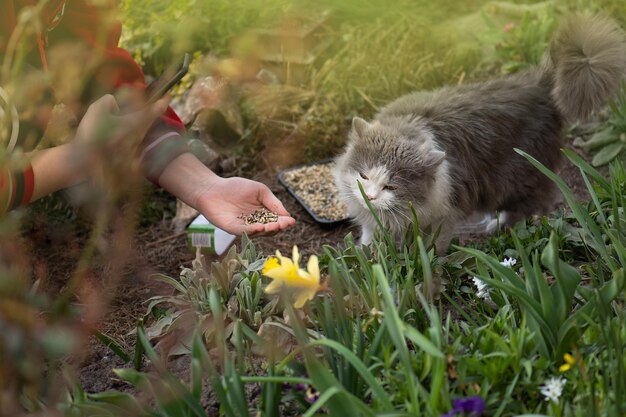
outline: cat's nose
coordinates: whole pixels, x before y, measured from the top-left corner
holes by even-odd
[[[376,198],[376,196],[373,196],[369,194],[366,194],[368,200],[371,201],[375,200]]]

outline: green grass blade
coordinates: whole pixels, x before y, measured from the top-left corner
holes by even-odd
[[[202,387],[202,380],[203,376],[202,367],[200,360],[192,357],[191,362],[191,392],[194,397],[197,401],[201,401]]]
[[[104,346],[108,348],[124,361],[125,364],[131,361],[131,356],[121,345],[121,344],[111,337],[106,335],[99,331],[95,331],[95,336]]]
[[[209,380],[211,381],[211,385],[216,395],[220,402],[220,406],[228,417],[237,417],[237,415],[234,411],[231,405],[227,394],[222,383],[222,379],[213,364],[213,359],[209,357],[208,353],[200,336],[197,332],[194,336],[192,344],[192,357],[199,360],[203,368],[207,370],[209,375]]]
[[[304,348],[301,353],[304,357],[305,365],[308,375],[311,379],[315,388],[322,393],[334,388],[338,388],[344,392],[340,383],[328,368],[328,366],[323,364],[312,350]],[[305,327],[295,309],[290,303],[286,303],[286,307],[287,313],[291,321],[291,325],[298,341],[300,345],[305,346],[310,343],[308,334]],[[355,406],[345,401],[344,394],[339,399],[333,395],[329,397],[327,401],[330,415],[339,417],[352,415],[350,405]]]
[[[564,349],[569,349],[569,340],[576,340],[577,336],[583,329],[580,328],[580,323],[584,321],[584,316],[593,316],[594,310],[598,308],[599,303],[592,298],[585,305],[578,309],[567,318],[561,327],[558,335],[559,345]],[[604,284],[597,292],[601,304],[608,305],[625,290],[626,284],[626,274],[623,268],[613,273],[613,279]]]
[[[155,279],[161,281],[170,285],[175,288],[178,292],[182,294],[186,294],[187,293],[187,289],[178,281],[177,280],[165,275],[161,274],[154,274],[153,277]]]
[[[513,378],[512,382],[508,386],[499,407],[493,417],[498,417],[502,415],[506,407],[510,402],[512,397],[512,393],[517,385],[520,375],[518,372]]]
[[[145,415],[146,412],[136,397],[128,393],[112,391],[99,392],[101,393],[88,394],[88,398],[93,401],[114,405],[122,410],[129,415]]]
[[[552,293],[554,304],[552,311],[556,316],[557,325],[560,325],[567,317],[570,313],[572,308],[574,294],[580,282],[581,278],[576,269],[562,261],[558,256],[559,250],[556,234],[552,231],[549,243],[544,249],[542,253],[541,260],[544,266],[550,270],[555,278],[555,282],[550,289]]]
[[[362,197],[369,210],[373,216],[378,226],[380,231],[383,235],[385,241],[390,249],[394,259],[397,259],[397,253],[396,248],[395,237],[393,236],[387,231],[375,210],[367,197],[361,182],[358,180],[358,186]]]
[[[143,344],[137,339],[135,342],[135,346],[133,362],[135,370],[140,370],[144,351],[143,348]],[[138,320],[136,330],[136,335],[140,331],[144,331],[144,322],[143,318]]]
[[[206,417],[207,415],[202,406],[193,395],[189,388],[172,375],[162,363],[159,357],[151,345],[145,333],[142,329],[138,329],[137,336],[139,340],[143,345],[146,354],[158,371],[165,384],[176,393],[189,408],[196,417]]]
[[[367,368],[363,362],[350,350],[343,345],[333,340],[327,339],[316,340],[312,342],[307,346],[314,346],[316,345],[329,347],[345,358],[357,371],[365,381],[376,398],[380,401],[384,408],[390,410],[394,408],[389,400],[388,395],[374,376]]]
[[[249,417],[249,412],[244,385],[240,378],[233,360],[226,360],[224,374],[224,379],[226,383],[229,397],[231,399],[231,403],[236,410],[238,417]]]
[[[598,151],[594,156],[592,160],[592,166],[601,166],[606,164],[610,162],[614,159],[624,150],[625,145],[622,141],[619,141],[609,144],[608,144]]]
[[[263,416],[272,417],[279,417],[279,411],[281,392],[281,387],[282,381],[277,383],[276,381],[267,380],[261,383],[262,393],[262,405],[264,412]],[[268,378],[273,378],[275,374],[276,363],[271,357],[268,364],[268,368],[267,372]],[[240,376],[241,383],[248,383],[249,381],[245,380],[244,377]]]
[[[454,307],[455,311],[467,321],[470,325],[474,327],[478,327],[484,323],[479,324],[476,319],[468,314],[468,311],[471,311],[468,303],[464,301],[462,297],[459,296],[459,300],[462,302],[465,307],[465,309],[450,296],[445,292],[440,293],[446,300],[449,303]],[[456,292],[458,296],[458,291],[456,291]]]
[[[565,199],[578,221],[585,231],[588,236],[594,243],[593,248],[605,259],[612,270],[618,269],[616,264],[610,258],[600,229],[597,224],[585,210],[578,204],[574,195],[571,190],[560,177],[546,167],[533,157],[521,150],[515,149],[516,152],[524,157],[533,165],[557,185],[561,191]]]
[[[606,223],[606,218],[597,194],[587,175],[584,171],[580,171],[582,176],[589,193],[591,197],[598,214],[598,218],[601,225]]]
[[[554,302],[553,293],[547,283],[540,265],[539,255],[536,251],[533,255],[533,261],[532,270],[526,274],[527,279],[533,279],[539,289],[539,297],[543,311],[543,315],[553,328],[557,328],[557,314],[555,314],[556,303]]]
[[[277,376],[242,376],[241,381],[245,383],[275,383],[280,384],[284,383],[293,384],[300,384],[311,385],[313,381],[309,378],[299,377]]]
[[[421,262],[423,279],[424,287],[424,294],[429,302],[432,302],[435,296],[436,286],[433,280],[433,276],[431,268],[431,261],[427,253],[421,236],[418,236],[417,240]]]
[[[416,329],[409,326],[405,326],[404,330],[406,338],[410,340],[418,347],[426,353],[436,358],[445,359],[445,356],[437,346],[425,336]]]
[[[417,395],[417,391],[419,383],[412,369],[412,364],[409,353],[408,347],[404,338],[404,324],[400,318],[394,304],[389,284],[381,265],[378,264],[373,266],[373,271],[379,285],[385,305],[384,308],[384,317],[390,337],[398,352],[400,359],[408,374],[407,381],[411,405],[412,405],[412,412],[419,413],[420,409]]]

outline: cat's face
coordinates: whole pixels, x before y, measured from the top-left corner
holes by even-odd
[[[426,133],[422,138],[418,128],[414,137],[408,137],[407,133],[376,122],[370,124],[359,118],[355,118],[346,153],[342,156],[341,171],[336,175],[340,196],[344,201],[354,203],[366,208],[367,206],[358,186],[360,181],[367,199],[379,212],[392,211],[405,211],[409,202],[417,205],[422,204],[429,195],[429,191],[435,180],[436,170],[446,156],[444,152],[434,149],[431,142],[426,140]]]

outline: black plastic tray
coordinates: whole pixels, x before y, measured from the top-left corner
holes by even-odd
[[[300,168],[327,164],[333,162],[333,159],[325,159],[317,162],[297,165],[281,171],[277,174],[279,181],[286,189],[303,207],[312,218],[318,223],[324,226],[335,226],[346,222],[350,218],[346,217],[342,219],[334,220],[327,219],[317,216],[310,206],[298,195],[296,191],[291,188],[285,180],[284,175],[289,172]]]

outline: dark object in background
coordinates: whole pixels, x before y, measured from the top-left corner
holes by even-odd
[[[344,204],[338,200],[332,170],[333,160],[324,160],[315,163],[300,165],[281,171],[278,175],[279,182],[293,195],[315,221],[323,225],[331,226],[340,224],[348,220],[347,210]]]
[[[148,103],[152,103],[160,99],[186,75],[189,69],[190,61],[190,55],[186,52],[180,62],[174,66],[168,67],[160,76],[147,86],[145,94]]]

